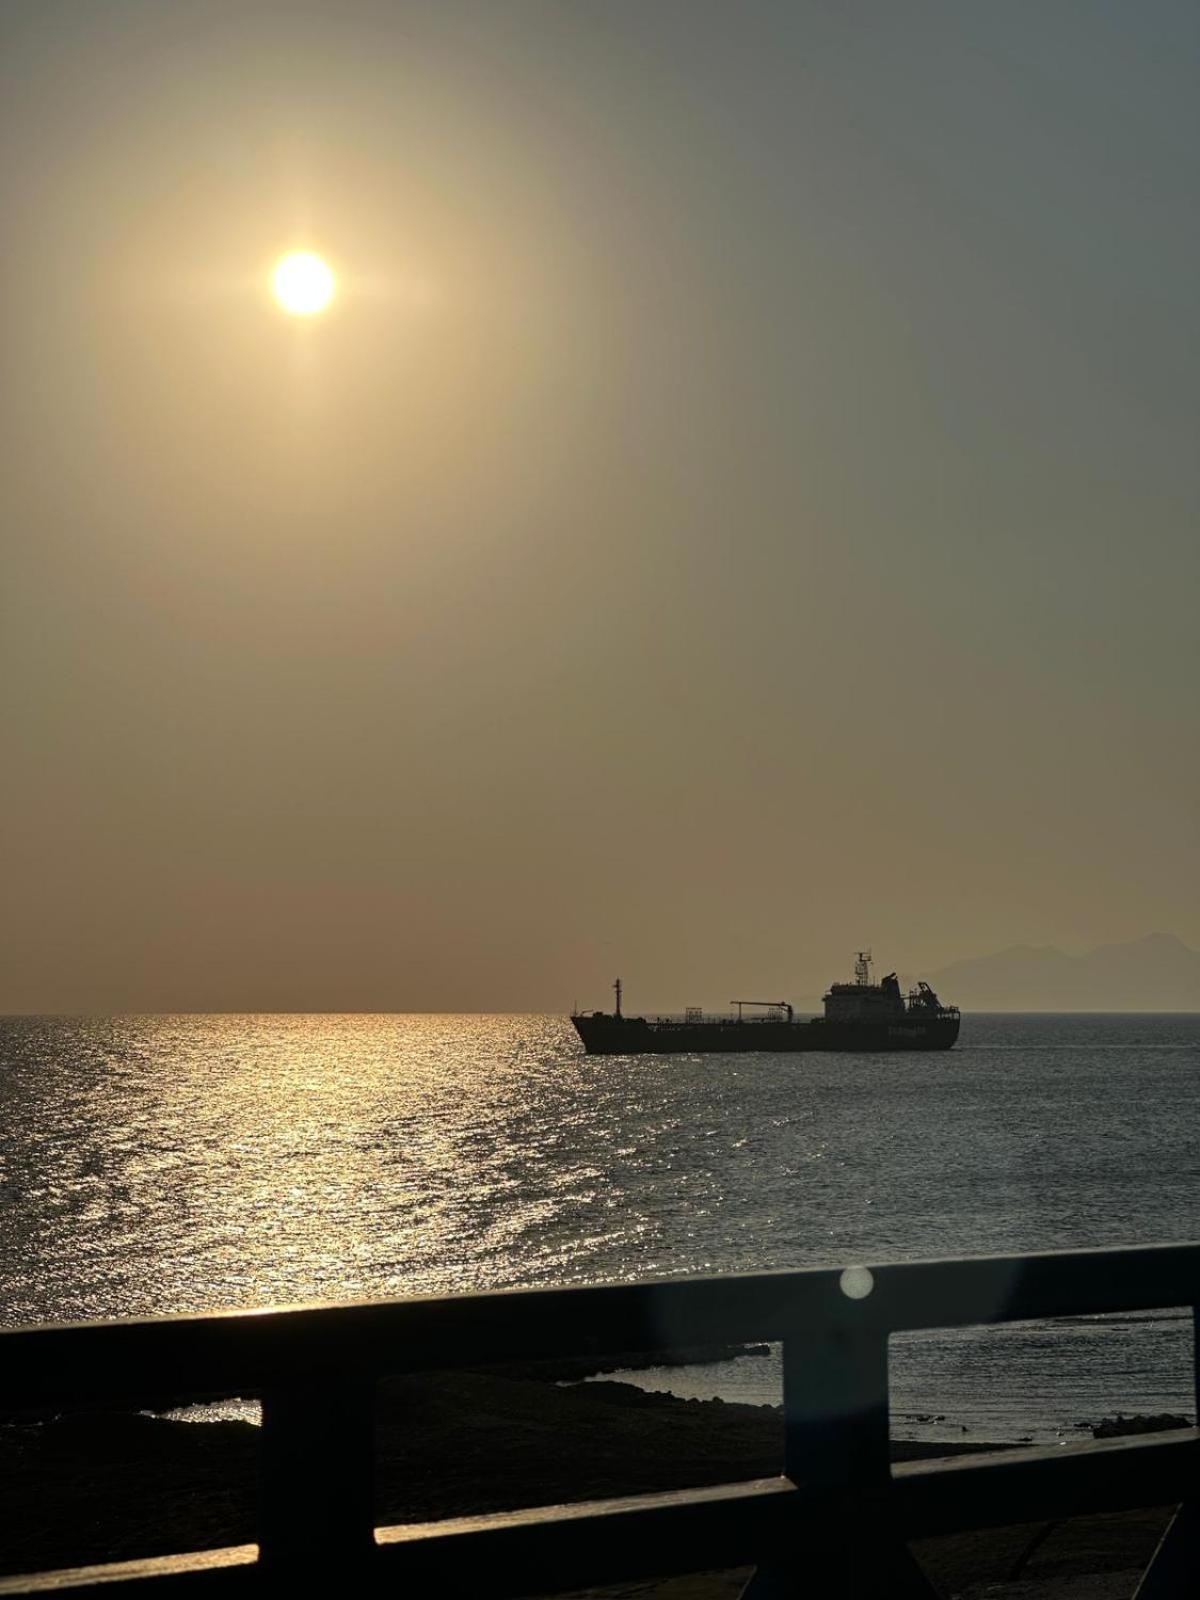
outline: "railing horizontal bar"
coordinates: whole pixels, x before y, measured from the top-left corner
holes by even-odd
[[[176,1595],[191,1597],[250,1595],[261,1592],[261,1569],[257,1566],[258,1546],[250,1544],[162,1557],[155,1557],[25,1575],[0,1577],[0,1596],[78,1596],[107,1594],[114,1584],[129,1584],[137,1594],[152,1591],[155,1600],[167,1600]]]
[[[830,1499],[800,1489],[784,1477],[728,1485],[645,1495],[379,1529],[376,1534],[389,1586],[399,1582],[441,1592],[474,1592],[483,1587],[491,1597],[560,1592],[582,1586],[749,1565],[803,1535],[806,1524],[821,1524]]]
[[[876,1271],[876,1291],[867,1303],[892,1332],[1034,1319],[1194,1306],[1200,1296],[1200,1247],[1192,1246],[1135,1250],[1051,1253],[1009,1258],[968,1258],[956,1263],[919,1263],[882,1267]]]
[[[358,1593],[395,1585],[397,1580],[454,1588],[456,1574],[467,1584],[486,1572],[488,1594],[503,1597],[760,1562],[795,1549],[824,1527],[837,1496],[800,1488],[785,1477],[379,1528],[375,1548],[345,1562]],[[1172,1503],[1196,1493],[1200,1478],[1200,1428],[1054,1449],[1017,1450],[896,1465],[890,1485],[854,1498],[865,1527],[875,1518],[906,1538],[1140,1506]],[[247,1593],[272,1576],[256,1564],[257,1546],[248,1546],[0,1579],[0,1595],[88,1595],[117,1582],[142,1584],[157,1595]]]
[[[778,1504],[784,1502],[793,1509],[805,1498],[798,1486],[783,1476],[732,1483],[534,1507],[420,1522],[377,1527],[376,1540],[381,1545],[411,1545],[436,1542],[465,1535],[499,1533],[550,1524],[571,1525],[597,1520],[610,1526],[607,1519],[677,1510],[682,1506],[719,1512],[732,1507],[740,1513],[751,1502]],[[576,1526],[571,1537],[579,1537]]]
[[[340,1372],[371,1376],[495,1362],[577,1356],[596,1357],[706,1343],[776,1340],[810,1323],[853,1325],[879,1332],[1194,1305],[1200,1293],[1200,1245],[1176,1245],[872,1267],[875,1289],[868,1298],[849,1302],[839,1289],[840,1271],[828,1268],[602,1287],[499,1291],[452,1298],[433,1298],[22,1329],[0,1333],[0,1410],[95,1402],[146,1396],[250,1394],[297,1379],[311,1383]]]
[[[489,1591],[503,1596],[532,1592],[530,1573],[546,1574],[545,1591],[764,1561],[772,1548],[792,1549],[819,1539],[838,1496],[811,1492],[782,1479],[401,1526],[376,1531],[382,1548],[406,1550],[402,1576],[431,1582],[456,1570],[487,1571]],[[864,1528],[877,1521],[905,1538],[1178,1501],[1194,1490],[1200,1465],[1200,1430],[1188,1429],[1152,1437],[1106,1441],[1054,1450],[1024,1450],[901,1464],[890,1486],[855,1498]]]
[[[517,1359],[525,1361],[562,1356],[598,1356],[712,1340],[782,1338],[798,1291],[792,1274],[722,1281],[698,1279],[661,1284],[491,1293],[442,1300],[418,1299],[255,1313],[219,1313],[192,1318],[113,1322],[0,1333],[0,1408],[178,1391],[182,1378],[189,1394],[251,1393],[295,1379],[309,1381],[338,1372],[381,1375]]]
[[[476,1581],[484,1572],[489,1596],[552,1591],[586,1583],[748,1564],[814,1510],[817,1501],[780,1478],[380,1528],[375,1550],[345,1562],[358,1594],[378,1584],[394,1594],[397,1577],[450,1587],[457,1568]],[[225,1592],[218,1579],[233,1584],[228,1593],[250,1592],[256,1582],[276,1576],[255,1565],[258,1549],[254,1545],[0,1579],[0,1596],[85,1595],[118,1581],[152,1587],[155,1595]]]
[[[833,1502],[793,1488],[786,1480],[771,1480],[730,1490],[692,1491],[413,1526],[378,1531],[382,1547],[405,1552],[397,1577],[426,1584],[487,1571],[489,1592],[503,1596],[757,1563],[774,1550],[794,1551],[820,1538]],[[863,1527],[872,1525],[872,1510],[883,1513],[879,1523],[907,1537],[1169,1502],[1182,1497],[1195,1480],[1199,1434],[1187,1429],[1167,1442],[1137,1440],[1121,1449],[1108,1442],[1056,1452],[1020,1452],[1020,1462],[993,1455],[970,1464],[946,1462],[936,1473],[910,1466],[888,1492],[859,1502]]]
[[[971,1528],[981,1528],[1174,1503],[1195,1495],[1200,1489],[1200,1429],[1188,1428],[1151,1435],[1104,1440],[1075,1446],[1011,1450],[984,1455],[902,1463],[893,1467],[893,1482],[884,1494],[894,1519],[909,1539]]]

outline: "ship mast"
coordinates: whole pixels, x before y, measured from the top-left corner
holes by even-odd
[[[858,986],[870,987],[870,969],[872,958],[870,949],[864,951],[860,950],[856,953],[855,972],[855,981]]]

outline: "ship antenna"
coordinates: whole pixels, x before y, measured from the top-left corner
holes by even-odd
[[[872,958],[870,949],[864,951],[860,950],[856,953],[855,972],[856,983],[860,986],[870,986],[870,969]]]
[[[622,982],[619,976],[615,981],[613,986],[615,995],[615,1017],[621,1018]]]

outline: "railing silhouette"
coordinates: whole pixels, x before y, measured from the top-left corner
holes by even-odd
[[[122,1585],[138,1594],[283,1593],[319,1581],[349,1595],[392,1592],[513,1597],[692,1571],[755,1566],[748,1594],[881,1597],[935,1594],[906,1548],[910,1538],[1133,1507],[1181,1505],[1139,1589],[1139,1598],[1196,1593],[1200,1578],[1200,1432],[1195,1427],[1136,1437],[891,1465],[889,1458],[888,1339],[891,1333],[1029,1319],[1190,1307],[1195,1329],[1200,1298],[1200,1246],[1186,1245],[802,1271],[595,1288],[543,1290],[18,1330],[0,1334],[0,1411],[90,1405],[135,1405],[149,1396],[261,1396],[259,1544],[0,1580],[0,1594],[82,1595]],[[383,1376],[514,1361],[604,1356],[754,1340],[783,1342],[785,1475],[770,1479],[382,1528],[373,1526],[374,1388]]]

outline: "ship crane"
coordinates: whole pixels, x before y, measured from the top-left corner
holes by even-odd
[[[793,1021],[793,1008],[787,1001],[769,1002],[753,1000],[734,1000],[729,1003],[738,1009],[738,1022],[742,1021],[742,1008],[746,1006],[762,1007],[771,1010],[781,1010],[785,1012],[789,1023]]]

